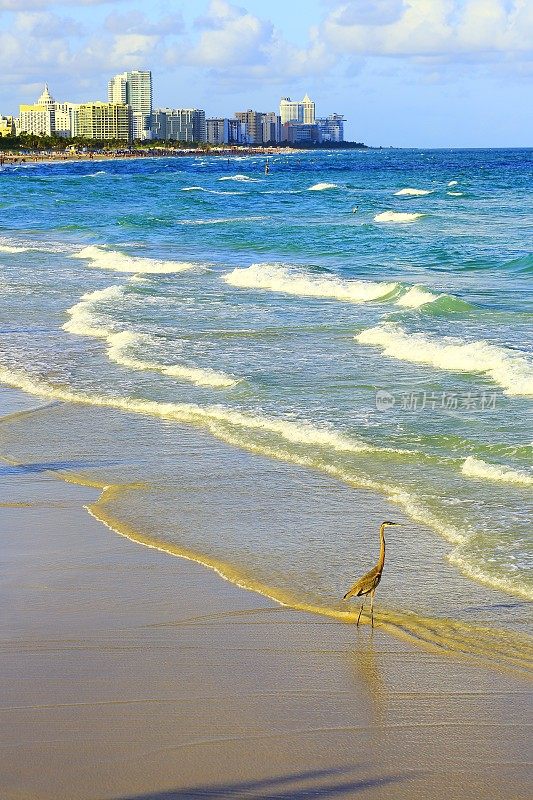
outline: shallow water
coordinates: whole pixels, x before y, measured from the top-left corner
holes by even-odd
[[[82,463],[65,469],[101,483],[142,482],[144,487],[112,501],[113,518],[174,547],[191,550],[280,597],[332,610],[347,584],[373,562],[377,548],[377,523],[391,514],[406,524],[395,537],[396,576],[380,587],[381,601],[390,608],[472,620],[479,605],[483,622],[521,628],[523,600],[533,597],[531,541],[528,525],[532,485],[530,415],[532,388],[530,284],[533,259],[526,246],[531,230],[531,151],[382,151],[291,155],[271,158],[271,174],[263,175],[264,159],[166,159],[6,168],[0,175],[5,198],[0,232],[1,380],[59,403],[3,426],[6,448],[15,458]],[[187,524],[176,517],[176,505],[185,504]],[[363,505],[354,487],[369,492]],[[238,449],[220,448],[217,439]]]

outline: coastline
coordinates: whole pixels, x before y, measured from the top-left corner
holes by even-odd
[[[198,564],[144,547],[112,533],[83,509],[96,502],[100,491],[57,480],[47,464],[31,464],[5,468],[0,511],[6,556],[1,592],[7,612],[2,628],[3,677],[2,740],[5,757],[0,787],[6,800],[24,797],[42,800],[79,800],[131,798],[356,796],[366,788],[376,797],[528,797],[529,787],[523,746],[526,735],[526,684],[515,678],[418,649],[385,633],[277,606],[269,599],[234,586]],[[35,406],[35,400],[12,390],[3,390],[4,414]]]

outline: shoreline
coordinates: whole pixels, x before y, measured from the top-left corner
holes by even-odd
[[[241,589],[195,563],[138,545],[110,532],[83,508],[98,501],[98,490],[69,483],[50,472],[50,463],[5,467],[0,510],[6,557],[0,585],[7,613],[2,624],[2,741],[6,762],[0,781],[5,800],[116,800],[157,798],[160,791],[177,800],[193,797],[354,796],[369,788],[373,798],[440,798],[444,795],[483,798],[527,798],[529,790],[523,747],[527,728],[526,699],[528,687],[517,679],[441,655],[421,651],[379,629],[351,625],[278,606],[261,596]],[[4,389],[8,413],[35,407],[35,398]]]
[[[272,147],[268,146],[259,148],[250,147],[206,150],[196,149],[171,149],[164,151],[165,148],[133,152],[125,152],[121,151],[102,153],[95,152],[91,153],[76,152],[67,154],[62,151],[57,151],[52,154],[41,155],[37,152],[16,155],[12,154],[6,155],[0,149],[0,167],[18,165],[26,163],[37,164],[48,164],[81,163],[97,161],[124,161],[140,159],[155,159],[179,157],[200,158],[208,157],[227,158],[261,156],[267,158],[274,156],[322,152],[332,152],[349,150],[362,151],[377,149],[366,146],[358,147],[334,148],[330,151],[326,148],[310,148]]]

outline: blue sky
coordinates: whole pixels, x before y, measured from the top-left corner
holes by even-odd
[[[56,0],[0,0],[0,114],[17,113],[19,102],[34,102],[46,80],[57,100],[105,99],[108,78],[117,72],[136,68],[153,70],[155,105],[204,107],[208,116],[229,115],[249,107],[264,111],[276,110],[281,95],[300,99],[307,91],[316,103],[318,116],[334,112],[346,114],[348,138],[376,145],[436,147],[457,146],[533,146],[533,0],[235,0],[167,0],[148,3],[135,0]]]

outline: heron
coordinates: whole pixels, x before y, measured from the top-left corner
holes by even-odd
[[[343,599],[349,599],[353,597],[364,596],[357,620],[357,626],[359,626],[359,622],[366,598],[370,594],[371,604],[371,620],[372,628],[374,627],[373,614],[373,602],[376,589],[380,582],[383,570],[385,559],[385,537],[384,535],[385,527],[398,525],[399,523],[388,521],[384,521],[380,527],[380,552],[378,560],[375,566],[358,580],[348,591],[345,595]]]

